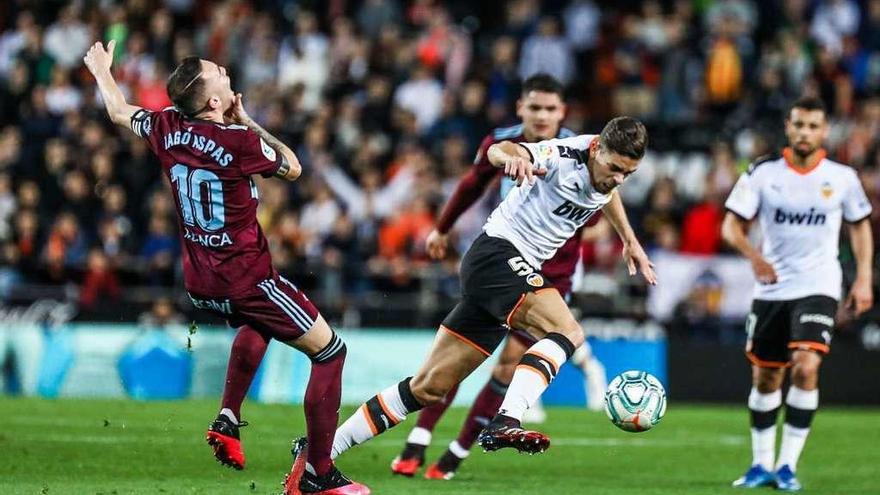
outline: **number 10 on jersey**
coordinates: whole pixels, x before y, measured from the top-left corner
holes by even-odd
[[[222,183],[217,175],[207,169],[191,169],[185,165],[176,163],[170,170],[172,184],[176,186],[184,225],[197,226],[205,231],[214,232],[222,229],[225,224],[225,208],[223,200],[223,190]]]

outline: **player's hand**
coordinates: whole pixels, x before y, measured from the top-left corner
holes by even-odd
[[[873,304],[873,292],[870,280],[862,278],[857,278],[854,283],[846,300],[845,307],[852,310],[857,318],[860,315],[871,308]]]
[[[445,258],[448,245],[448,234],[441,234],[438,230],[433,229],[426,238],[426,248],[427,252],[432,259],[439,260]]]
[[[646,281],[652,285],[656,285],[657,281],[656,275],[653,269],[654,265],[650,260],[640,244],[636,241],[632,241],[624,243],[623,256],[627,266],[629,275],[634,276],[638,272],[642,273]]]
[[[236,93],[234,99],[232,107],[226,112],[225,116],[229,123],[247,125],[249,125],[251,118],[245,110],[243,106],[241,93]]]
[[[105,50],[103,42],[96,42],[90,47],[83,59],[84,63],[93,75],[109,71],[112,64],[113,56],[116,44],[116,40],[110,40]]]
[[[764,258],[759,256],[752,261],[752,268],[758,282],[762,284],[773,284],[777,282],[778,278],[774,268],[771,264],[767,262]]]
[[[546,174],[546,169],[536,169],[530,161],[524,158],[516,156],[510,156],[504,163],[504,175],[517,182],[517,186],[521,186],[526,180],[530,184],[534,184],[536,176],[541,176]]]

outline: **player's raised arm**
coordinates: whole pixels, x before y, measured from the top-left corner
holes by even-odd
[[[131,129],[131,117],[142,108],[127,103],[123,94],[116,83],[110,71],[112,63],[116,40],[111,40],[105,48],[102,42],[96,42],[88,51],[83,59],[86,66],[95,78],[105,106],[111,121],[118,125]]]
[[[546,175],[546,169],[535,167],[531,154],[526,148],[510,141],[505,141],[495,144],[490,147],[488,151],[488,157],[491,164],[498,168],[503,168],[506,176],[516,181],[519,187],[526,179],[530,184],[534,182],[535,176]]]
[[[282,156],[281,163],[274,176],[290,181],[294,181],[302,174],[302,168],[300,162],[292,150],[282,142],[263,128],[247,114],[243,106],[241,93],[237,93],[232,107],[225,116],[231,123],[243,125],[247,127],[255,133],[267,144]]]
[[[653,269],[653,265],[638,240],[628,220],[624,206],[618,192],[613,190],[611,201],[602,208],[603,213],[615,229],[623,243],[623,255],[630,276],[635,275],[637,271],[641,272],[649,284],[656,285],[657,281],[656,275]]]

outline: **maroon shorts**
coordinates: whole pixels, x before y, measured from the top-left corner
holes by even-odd
[[[206,310],[226,319],[233,328],[248,325],[266,335],[280,341],[291,341],[303,336],[314,324],[320,313],[302,291],[284,277],[277,274],[257,284],[261,292],[248,296],[233,298],[202,297],[196,294],[188,294],[195,307]]]

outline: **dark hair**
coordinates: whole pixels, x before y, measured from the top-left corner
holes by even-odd
[[[792,110],[796,108],[811,111],[820,111],[827,115],[827,110],[825,104],[820,98],[812,96],[802,96],[793,103],[789,109],[788,115],[790,116]]]
[[[647,131],[644,125],[638,120],[631,117],[617,117],[608,122],[601,132],[599,144],[609,151],[635,159],[641,159],[645,154],[648,143]]]
[[[200,57],[190,56],[183,59],[168,79],[166,86],[167,93],[176,108],[185,115],[194,116],[205,106],[202,97],[204,83],[201,77],[202,68]]]
[[[524,80],[522,86],[521,94],[525,95],[531,91],[535,91],[553,93],[557,94],[561,99],[564,98],[564,87],[557,79],[546,73],[537,73]]]

